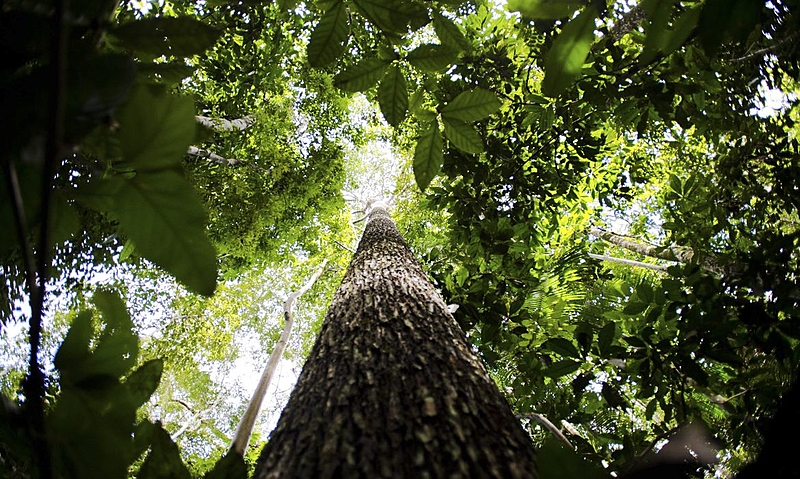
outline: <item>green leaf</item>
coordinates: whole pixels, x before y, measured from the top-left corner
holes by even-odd
[[[564,359],[566,360],[561,360],[554,363],[544,370],[543,374],[548,377],[557,378],[570,374],[578,370],[583,362],[570,359]]]
[[[478,131],[471,124],[461,121],[443,117],[444,131],[445,136],[450,140],[455,147],[467,153],[476,154],[483,152],[484,148],[483,142]]]
[[[120,227],[136,245],[136,249],[141,255],[162,267],[191,289],[203,295],[212,295],[216,285],[216,253],[205,233],[205,210],[186,179],[176,171],[166,170],[158,173],[139,174],[130,179],[117,177],[104,180],[89,187],[79,198],[93,208],[97,204],[104,206],[110,201],[110,211],[119,221]]]
[[[564,478],[573,479],[607,479],[611,477],[601,466],[590,462],[553,436],[550,436],[538,450],[537,461],[539,479],[560,479]]]
[[[581,356],[575,345],[569,340],[562,338],[552,338],[542,343],[542,348],[549,350],[566,357],[576,358],[580,358]]]
[[[644,302],[638,301],[632,301],[627,304],[623,310],[623,313],[629,315],[637,315],[643,312],[648,308],[649,304]]]
[[[62,384],[65,379],[63,375],[64,371],[68,371],[71,367],[77,364],[82,364],[90,356],[89,344],[94,332],[92,324],[92,318],[93,316],[91,311],[83,311],[74,318],[67,334],[56,353],[54,360],[54,367],[62,373]]]
[[[407,87],[405,77],[401,69],[396,66],[392,66],[383,78],[377,92],[379,105],[384,117],[389,124],[393,126],[399,126],[405,118],[408,108],[409,101]]]
[[[191,479],[191,475],[181,459],[180,452],[177,446],[168,434],[159,423],[151,426],[153,430],[151,432],[153,441],[151,450],[141,467],[137,476],[138,479]]]
[[[247,466],[242,455],[230,449],[227,454],[217,461],[213,468],[203,476],[203,479],[247,479]]]
[[[595,7],[591,6],[582,11],[580,15],[568,23],[554,41],[545,59],[545,76],[542,83],[542,91],[546,96],[553,97],[557,96],[581,75],[583,65],[589,52],[594,39],[595,20],[597,13]]]
[[[409,63],[420,70],[432,72],[441,71],[445,70],[457,60],[457,52],[451,48],[447,46],[431,44],[426,44],[418,47],[409,53],[406,58]]]
[[[345,91],[354,92],[361,92],[370,88],[378,82],[383,76],[386,70],[392,61],[387,59],[369,58],[360,61],[359,63],[340,73],[334,77],[334,84],[339,88]]]
[[[152,17],[125,23],[111,30],[111,34],[121,41],[123,48],[149,54],[155,57],[162,55],[184,57],[200,54],[214,45],[222,31],[208,25],[192,17]]]
[[[137,408],[146,402],[155,391],[160,381],[163,370],[163,360],[157,358],[146,362],[129,375],[124,384],[129,394],[130,403]]]
[[[416,3],[403,0],[354,0],[353,2],[364,16],[372,23],[388,34],[406,34],[409,28],[415,30],[425,25],[428,21],[427,8],[422,5]]]
[[[440,14],[436,13],[433,19],[433,24],[434,30],[438,38],[442,45],[447,46],[457,51],[461,51],[469,49],[471,45],[459,28],[452,20]]]
[[[598,348],[600,352],[601,356],[605,357],[607,354],[614,340],[616,333],[616,324],[613,322],[609,322],[604,325],[601,329],[598,334]]]
[[[319,68],[327,66],[339,58],[345,51],[348,38],[350,33],[349,16],[346,6],[343,2],[337,2],[324,13],[312,33],[307,49],[309,64],[313,67]]]
[[[577,10],[587,3],[585,0],[508,0],[507,6],[510,11],[515,11],[519,12],[525,17],[540,20],[555,20],[571,16]]]
[[[136,65],[138,72],[147,75],[155,81],[168,85],[175,85],[193,74],[195,67],[179,62],[167,62],[165,63],[140,63]]]
[[[138,86],[131,95],[128,101],[118,115],[120,144],[124,160],[131,166],[139,171],[157,170],[169,168],[179,168],[181,161],[194,137],[196,125],[194,106],[192,99],[167,94],[162,88],[154,86]]]
[[[443,159],[443,153],[442,149],[443,145],[441,133],[437,124],[434,120],[422,134],[419,139],[415,149],[413,165],[414,173],[417,184],[423,192],[440,170]]]
[[[107,375],[118,379],[125,374],[135,365],[138,355],[138,337],[133,331],[133,324],[126,308],[125,304],[117,293],[104,290],[97,290],[94,294],[92,299],[101,314],[105,327],[98,340],[91,357],[92,366],[85,371],[85,375]]]
[[[443,118],[458,120],[469,122],[481,120],[489,116],[501,108],[502,103],[493,92],[478,87],[477,89],[463,92],[457,96],[440,110]]]

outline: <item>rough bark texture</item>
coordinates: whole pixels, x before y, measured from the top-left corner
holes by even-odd
[[[406,246],[395,226],[384,210],[379,207],[372,212],[357,252],[323,322],[322,329],[278,424],[262,452],[254,477],[261,478],[401,477],[408,478],[470,477],[535,478],[533,445],[469,344],[460,328]]]

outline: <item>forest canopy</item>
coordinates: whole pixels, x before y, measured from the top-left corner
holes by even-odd
[[[300,369],[363,229],[365,210],[377,200],[387,203],[395,223],[538,449],[539,477],[625,477],[668,456],[666,444],[682,444],[686,453],[667,462],[685,477],[755,477],[767,470],[791,476],[790,444],[776,438],[800,426],[793,389],[800,360],[800,204],[799,9],[798,0],[435,0],[232,0],[7,0],[0,5],[1,40],[0,227],[0,387],[4,396],[0,429],[0,470],[5,477],[245,477],[273,424],[268,419],[256,432],[244,461],[226,453],[257,376],[282,332],[282,302],[320,268],[319,280],[299,301],[295,331],[284,356],[284,375]],[[275,415],[292,384],[289,378],[268,400]]]

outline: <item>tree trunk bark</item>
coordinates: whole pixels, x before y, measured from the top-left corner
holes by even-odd
[[[318,337],[282,416],[261,454],[254,478],[402,477],[407,478],[471,477],[536,478],[533,445],[440,297],[412,255],[384,208],[376,207],[372,212],[355,256],[331,304]]]

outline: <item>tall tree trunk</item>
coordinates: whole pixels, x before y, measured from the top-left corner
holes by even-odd
[[[279,422],[262,452],[256,470],[255,478],[406,477],[463,477],[536,478],[532,443],[439,296],[412,255],[384,208],[376,207],[372,212],[355,256],[333,300],[315,344]]]

